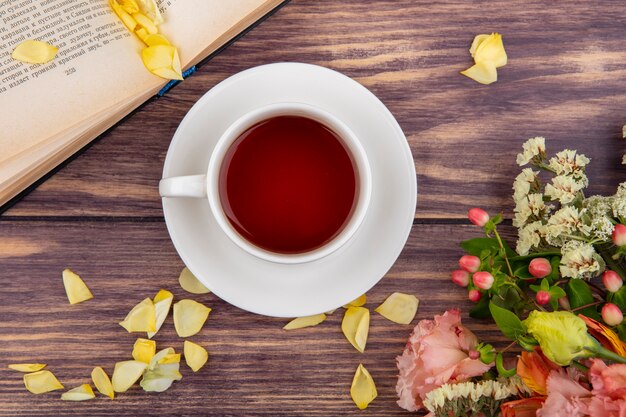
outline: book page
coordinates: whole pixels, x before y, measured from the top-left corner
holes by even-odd
[[[56,134],[123,99],[134,96],[165,81],[147,72],[139,58],[143,44],[130,34],[110,9],[107,0],[15,0],[0,3],[0,107],[0,125],[4,127],[0,132],[0,164],[20,152]],[[45,41],[59,48],[56,58],[47,64],[34,65],[12,60],[11,54],[16,45],[29,38]],[[164,9],[174,4],[176,0],[165,0],[163,4]]]

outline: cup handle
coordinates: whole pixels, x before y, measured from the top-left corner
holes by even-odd
[[[187,176],[182,176],[166,178],[161,179],[159,185],[159,192],[161,197],[182,197],[203,198],[207,198],[207,190],[206,185],[207,179],[206,175],[191,175]]]

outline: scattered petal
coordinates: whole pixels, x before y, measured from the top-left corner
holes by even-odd
[[[166,290],[162,289],[154,296],[153,303],[155,307],[156,325],[156,331],[147,333],[148,338],[152,338],[160,329],[168,314],[172,304],[173,300],[173,294]]]
[[[132,355],[135,360],[143,362],[148,364],[155,355],[156,351],[156,342],[148,339],[138,338],[134,344]]]
[[[27,373],[34,372],[38,371],[46,367],[46,364],[9,364],[8,366],[10,369],[18,371]]]
[[[507,64],[507,55],[503,45],[502,36],[497,33],[493,33],[478,45],[474,57],[474,61],[477,63],[484,61],[491,62],[497,69]]]
[[[292,320],[287,324],[282,328],[286,330],[291,330],[315,326],[323,322],[326,318],[326,314],[322,313],[315,315],[309,316],[296,318]]]
[[[164,78],[182,80],[182,75],[180,66],[180,62],[176,47],[169,45],[155,45],[144,48],[142,52],[142,60],[147,69],[154,74]]]
[[[167,38],[161,34],[156,33],[158,34],[148,34],[144,37],[142,39],[148,46],[163,45],[171,45],[171,44]],[[209,291],[205,289],[207,293]]]
[[[148,369],[152,370],[153,369],[158,365],[160,361],[164,360],[165,356],[170,356],[175,354],[175,350],[173,348],[169,347],[159,351],[151,360]]]
[[[125,11],[119,3],[115,0],[109,0],[109,4],[111,8],[120,19],[130,32],[133,33],[138,23],[132,18],[130,14]]]
[[[363,307],[349,307],[346,311],[342,323],[342,331],[347,339],[359,352],[363,353],[365,349],[369,330],[370,314],[368,309]]]
[[[478,34],[480,35],[476,35],[473,41],[469,51],[472,57],[474,58],[477,50],[478,46],[490,36],[489,34]]]
[[[112,385],[115,392],[126,392],[141,376],[148,365],[146,363],[134,360],[116,362],[112,378]]]
[[[26,389],[34,394],[39,394],[65,388],[49,370],[42,370],[33,373],[25,374],[23,378]]]
[[[180,363],[181,355],[180,353],[169,353],[162,358],[157,361],[158,364],[165,364]]]
[[[132,18],[136,21],[138,25],[146,30],[150,34],[158,34],[158,29],[154,22],[142,13],[137,12],[132,14]]]
[[[121,6],[124,10],[125,11],[130,14],[136,13],[139,11],[139,7],[138,3],[134,0],[122,0],[122,2]]]
[[[188,366],[195,372],[204,366],[208,359],[208,352],[201,346],[190,341],[185,340],[184,345],[184,352],[185,360]]]
[[[174,380],[181,380],[182,376],[179,371],[180,365],[180,354],[176,354],[172,347],[159,351],[152,359],[144,375],[140,384],[145,391],[152,392],[163,392],[169,388]]]
[[[418,309],[419,301],[416,296],[397,292],[392,294],[379,306],[374,310],[384,317],[393,322],[401,324],[409,324],[414,318]]]
[[[495,65],[489,61],[481,61],[466,70],[460,73],[482,84],[490,84],[497,81],[497,71]]]
[[[66,293],[70,304],[76,304],[93,298],[93,296],[89,289],[84,282],[79,276],[69,269],[65,269],[62,273],[63,281]]]
[[[83,384],[66,392],[61,395],[61,399],[67,401],[83,401],[95,398],[95,394],[94,394],[93,390],[89,384]]]
[[[211,309],[198,302],[188,299],[184,299],[174,304],[174,324],[178,336],[184,338],[192,336],[198,333],[201,329],[208,317]]]
[[[27,40],[17,45],[12,54],[13,59],[24,62],[34,64],[42,64],[51,61],[55,56],[58,50],[58,48],[41,41],[33,40]]]
[[[155,0],[138,0],[141,9],[144,14],[148,17],[157,25],[161,24],[164,20],[157,5]]]
[[[352,399],[359,409],[364,410],[377,396],[377,390],[374,382],[370,374],[362,364],[359,364],[354,376],[351,387],[350,392]]]
[[[114,391],[113,386],[109,377],[104,370],[100,367],[95,367],[91,373],[91,377],[94,384],[98,391],[102,394],[109,397],[110,399],[114,399]]]
[[[343,308],[354,307],[359,307],[363,306],[366,302],[366,294],[364,294],[353,300],[347,304],[343,306]]]
[[[182,288],[186,291],[190,293],[197,294],[205,294],[211,292],[195,277],[187,267],[184,267],[179,276],[179,283]]]
[[[138,304],[131,310],[123,321],[118,323],[129,332],[156,332],[156,317],[155,306],[153,302],[150,298],[146,298]]]

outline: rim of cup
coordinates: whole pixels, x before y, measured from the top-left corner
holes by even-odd
[[[372,187],[371,170],[365,151],[356,136],[346,124],[330,113],[318,107],[303,103],[291,102],[281,102],[267,105],[248,112],[235,121],[222,135],[218,141],[213,151],[208,165],[206,186],[210,208],[217,223],[224,233],[239,247],[250,254],[267,261],[284,264],[293,264],[311,262],[326,257],[346,244],[355,234],[365,218],[371,197]],[[279,116],[300,116],[315,120],[335,132],[349,153],[353,162],[358,185],[356,201],[352,212],[348,221],[333,239],[321,247],[307,252],[291,254],[285,254],[268,251],[253,244],[239,234],[234,228],[226,216],[222,207],[219,191],[219,177],[223,159],[231,145],[247,129],[262,121]]]

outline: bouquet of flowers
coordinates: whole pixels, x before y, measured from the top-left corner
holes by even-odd
[[[589,185],[585,170],[590,161],[585,155],[566,149],[549,158],[546,152],[544,138],[538,137],[527,140],[516,160],[520,166],[526,166],[516,178],[513,185],[515,206],[513,224],[519,231],[514,251],[500,235],[497,227],[502,221],[502,215],[489,216],[483,209],[473,208],[468,213],[469,220],[483,229],[486,236],[460,242],[466,254],[459,259],[460,268],[452,273],[452,281],[467,290],[469,299],[475,303],[469,315],[475,318],[491,318],[511,344],[499,350],[486,343],[481,343],[471,331],[462,325],[459,310],[449,310],[431,320],[421,320],[410,337],[405,350],[397,359],[400,374],[397,385],[400,406],[411,411],[427,408],[432,416],[502,416],[506,417],[599,416],[626,416],[626,325],[623,314],[626,309],[626,287],[622,286],[626,273],[626,182],[620,184],[614,196],[584,196],[584,189]],[[508,352],[512,349],[522,353],[516,356]]]

